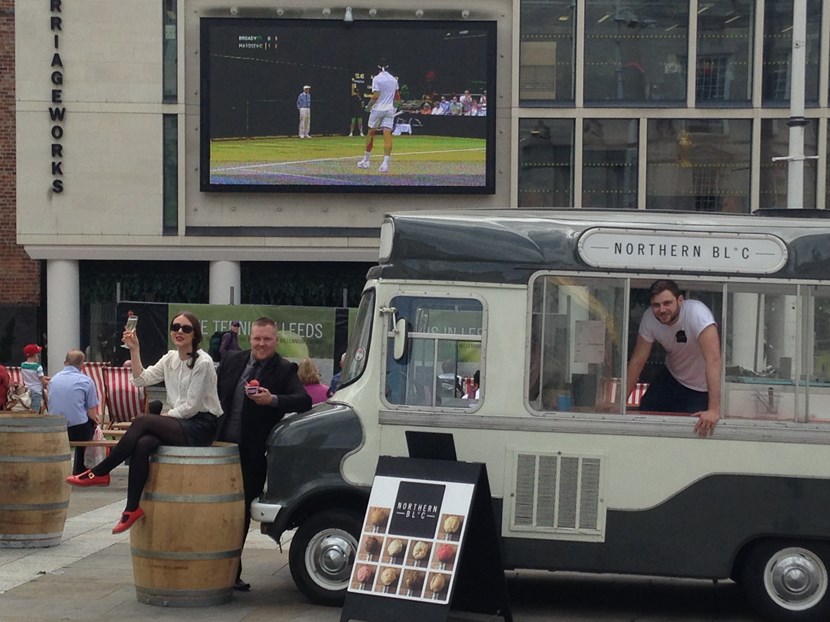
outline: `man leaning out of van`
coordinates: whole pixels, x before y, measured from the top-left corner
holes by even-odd
[[[649,288],[650,308],[643,314],[634,350],[628,365],[626,395],[630,395],[650,354],[654,341],[659,342],[667,352],[666,364],[651,383],[640,403],[640,410],[647,411],[691,413],[699,416],[694,431],[701,437],[711,436],[720,416],[720,380],[721,358],[717,327],[711,310],[700,301],[684,299],[677,284],[671,280],[657,280]]]

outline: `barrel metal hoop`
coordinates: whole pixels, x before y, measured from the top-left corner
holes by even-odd
[[[237,444],[229,444],[222,446],[190,446],[162,445],[155,452],[154,456],[181,456],[208,457],[227,456],[231,455],[238,456],[239,453]]]
[[[60,454],[44,456],[0,456],[0,463],[38,463],[61,462],[65,462],[71,460],[71,454],[67,453],[68,454]]]
[[[69,501],[67,499],[66,501],[54,503],[40,503],[18,504],[0,504],[0,511],[32,511],[36,510],[41,511],[66,509],[69,505]]]
[[[151,501],[174,503],[219,503],[234,502],[244,500],[244,492],[226,494],[200,495],[179,495],[162,493],[145,490],[142,497],[144,500]]]
[[[239,463],[240,461],[238,454],[234,456],[177,456],[161,455],[153,454],[150,459],[150,463],[188,465],[201,466],[230,464]]]
[[[51,532],[49,533],[25,534],[0,534],[0,549],[39,548],[45,548],[57,546],[62,542],[63,532]]]
[[[232,587],[209,590],[166,590],[146,588],[136,585],[136,594],[138,602],[151,605],[169,607],[188,607],[220,605],[232,600],[233,594]]]
[[[45,433],[66,432],[66,424],[60,425],[56,424],[44,426],[40,421],[38,425],[31,425],[27,426],[17,421],[13,423],[0,423],[0,433]]]
[[[225,551],[199,552],[153,551],[131,547],[131,553],[133,556],[151,559],[170,560],[185,560],[200,561],[226,559],[231,559],[241,556],[242,549],[237,549]],[[170,592],[178,594],[180,592]]]

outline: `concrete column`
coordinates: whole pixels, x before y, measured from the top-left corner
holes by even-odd
[[[47,375],[53,375],[62,369],[67,351],[71,349],[80,349],[80,320],[79,263],[75,260],[48,260],[46,265],[47,293],[48,291],[47,315],[48,359],[45,366]]]
[[[241,294],[241,270],[239,262],[225,261],[212,261],[210,265],[209,280],[209,300],[210,304],[220,304],[224,305],[231,304],[235,305],[240,304]]]

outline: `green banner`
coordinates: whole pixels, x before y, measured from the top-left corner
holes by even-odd
[[[179,304],[170,303],[168,307],[168,323],[183,309],[191,310],[199,319],[204,337],[202,347],[206,349],[211,335],[216,331],[228,331],[232,321],[238,320],[241,324],[238,340],[242,350],[250,348],[250,333],[253,322],[261,317],[269,317],[276,322],[280,339],[277,351],[284,357],[296,360],[306,357],[317,359],[331,359],[333,355],[335,328],[335,313],[333,308],[318,307],[247,305]],[[169,340],[169,348],[173,348],[172,340]]]

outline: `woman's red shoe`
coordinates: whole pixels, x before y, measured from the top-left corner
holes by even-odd
[[[145,515],[143,511],[140,507],[133,511],[127,511],[123,512],[121,519],[112,530],[112,534],[118,534],[127,530],[139,519]]]
[[[109,486],[111,479],[109,474],[97,476],[89,469],[77,475],[70,476],[66,478],[66,482],[72,485],[81,487],[98,486]]]

